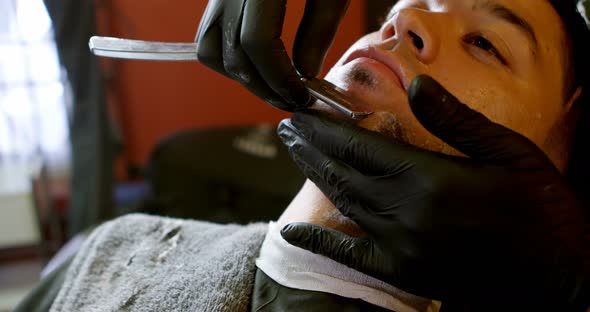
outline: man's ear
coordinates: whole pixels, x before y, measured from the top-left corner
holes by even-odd
[[[572,94],[565,105],[560,119],[557,123],[553,125],[543,145],[543,149],[547,155],[559,170],[563,173],[565,172],[570,155],[570,151],[572,147],[574,134],[580,113],[580,105],[575,104],[582,94],[582,87],[578,87]]]
[[[565,112],[567,112],[571,111],[574,105],[580,97],[581,96],[583,91],[581,86],[578,86],[574,92],[572,94],[568,100],[565,107]]]
[[[568,100],[564,107],[562,118],[560,122],[553,126],[545,143],[545,146],[549,147],[546,152],[556,166],[562,173],[566,173],[568,160],[570,159],[570,152],[572,147],[574,136],[580,113],[580,105],[576,104],[583,91],[583,87],[577,87]]]

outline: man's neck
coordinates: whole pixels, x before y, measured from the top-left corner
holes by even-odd
[[[298,222],[304,222],[322,226],[336,230],[352,236],[360,237],[365,235],[355,222],[342,215],[329,200],[317,187],[313,182],[307,180],[299,192],[278,220],[277,223],[281,229],[289,223]]]

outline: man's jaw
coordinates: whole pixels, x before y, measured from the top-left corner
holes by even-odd
[[[359,126],[380,134],[395,142],[408,144],[412,144],[414,141],[411,131],[406,128],[403,123],[397,115],[391,112],[385,111],[380,111],[374,113],[370,120],[362,121],[357,124]]]

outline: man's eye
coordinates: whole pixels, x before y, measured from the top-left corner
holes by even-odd
[[[466,43],[474,46],[482,50],[496,58],[504,65],[508,65],[505,59],[502,55],[489,40],[484,37],[480,35],[474,35],[468,37],[465,39]]]

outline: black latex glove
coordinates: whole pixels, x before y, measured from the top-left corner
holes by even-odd
[[[495,123],[464,105],[429,77],[420,76],[412,84],[409,95],[412,110],[421,123],[431,132],[470,158],[449,156],[393,142],[375,133],[321,116],[299,113],[281,123],[278,131],[294,159],[306,176],[313,181],[343,214],[353,219],[368,234],[370,238],[353,238],[331,230],[303,223],[287,225],[282,232],[283,237],[292,244],[326,256],[413,293],[435,299],[476,303],[478,312],[486,307],[498,311],[511,310],[521,304],[524,311],[540,303],[543,311],[553,304],[564,312],[567,306],[582,309],[590,306],[588,273],[590,261],[584,211],[558,171],[540,149],[523,136]]]
[[[310,0],[306,2],[305,12],[297,33],[293,50],[294,67],[281,39],[287,0],[210,0],[201,21],[196,37],[198,58],[200,62],[230,78],[238,81],[256,95],[272,105],[281,109],[291,111],[298,107],[306,106],[310,101],[309,95],[299,78],[295,69],[304,75],[314,77],[319,73],[327,51],[333,40],[338,26],[348,6],[349,0],[334,0],[324,1]]]

